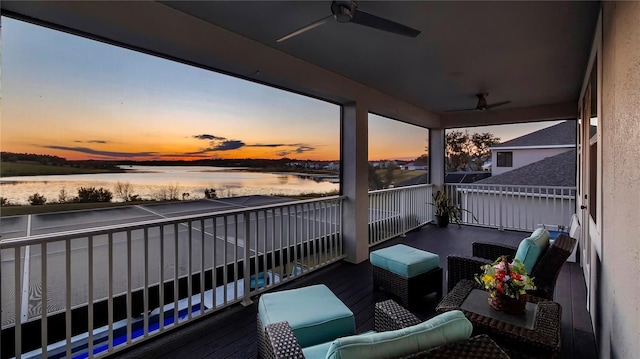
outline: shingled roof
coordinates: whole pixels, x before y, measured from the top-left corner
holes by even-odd
[[[569,120],[553,126],[545,128],[505,142],[498,145],[492,146],[492,148],[528,146],[575,145],[576,139],[576,124],[575,120]]]
[[[562,153],[519,168],[475,182],[475,184],[490,184],[513,185],[538,186],[575,186],[576,168],[576,151],[573,149]]]

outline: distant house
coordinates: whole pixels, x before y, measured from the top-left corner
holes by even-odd
[[[396,160],[384,160],[380,161],[373,161],[369,162],[372,167],[376,169],[386,169],[392,166],[397,166],[398,164]]]
[[[576,138],[576,122],[571,120],[510,140],[498,145],[491,147],[491,167],[492,175],[496,176],[530,164],[541,160],[548,157],[552,157],[558,154],[569,151],[575,148]]]
[[[498,175],[494,175],[476,182],[476,184],[495,184],[515,186],[517,185],[526,186],[547,186],[574,187],[576,184],[576,154],[575,147],[561,153]]]
[[[429,165],[421,161],[413,161],[415,162],[411,162],[405,165],[406,170],[427,170]]]
[[[482,166],[482,170],[484,171],[488,171],[490,172],[492,168],[492,164],[491,160],[486,160]]]
[[[539,224],[558,225],[568,226],[575,209],[576,163],[576,152],[574,148],[561,153],[501,174],[482,179],[469,186],[458,189],[460,199],[481,223],[491,223],[497,227],[518,228],[531,225],[535,226]],[[525,212],[516,212],[513,208],[526,208]],[[535,218],[536,223],[526,223],[530,218]],[[483,204],[477,208],[476,204]]]
[[[324,168],[324,169],[333,171],[337,171],[340,170],[340,162],[329,162]]]

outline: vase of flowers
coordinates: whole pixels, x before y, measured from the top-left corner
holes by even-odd
[[[476,281],[489,291],[488,301],[490,306],[495,309],[508,314],[523,314],[525,310],[526,300],[526,291],[536,289],[534,284],[532,278],[527,275],[524,264],[516,258],[513,263],[508,263],[506,256],[502,256],[492,264],[485,265],[480,268],[485,272],[480,275],[476,276]]]

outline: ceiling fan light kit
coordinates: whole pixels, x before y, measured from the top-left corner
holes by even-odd
[[[403,36],[415,38],[420,34],[420,31],[409,27],[405,25],[358,10],[358,6],[356,0],[348,1],[333,1],[331,4],[331,10],[332,14],[305,26],[276,40],[278,42],[282,42],[324,24],[329,17],[333,17],[338,23],[352,23],[369,27]]]
[[[344,5],[337,2],[338,1],[332,1],[331,8],[333,15],[337,22],[342,23],[351,22],[354,13],[357,8],[357,4],[354,0],[350,2],[349,6]]]

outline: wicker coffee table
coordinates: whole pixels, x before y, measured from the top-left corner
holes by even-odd
[[[524,315],[509,315],[490,308],[487,301],[488,293],[478,284],[469,280],[462,280],[443,298],[436,308],[438,313],[454,310],[461,310],[472,323],[474,328],[474,334],[487,334],[507,352],[511,357],[542,358],[558,358],[561,344],[560,335],[561,307],[558,303],[527,295],[526,311]]]

